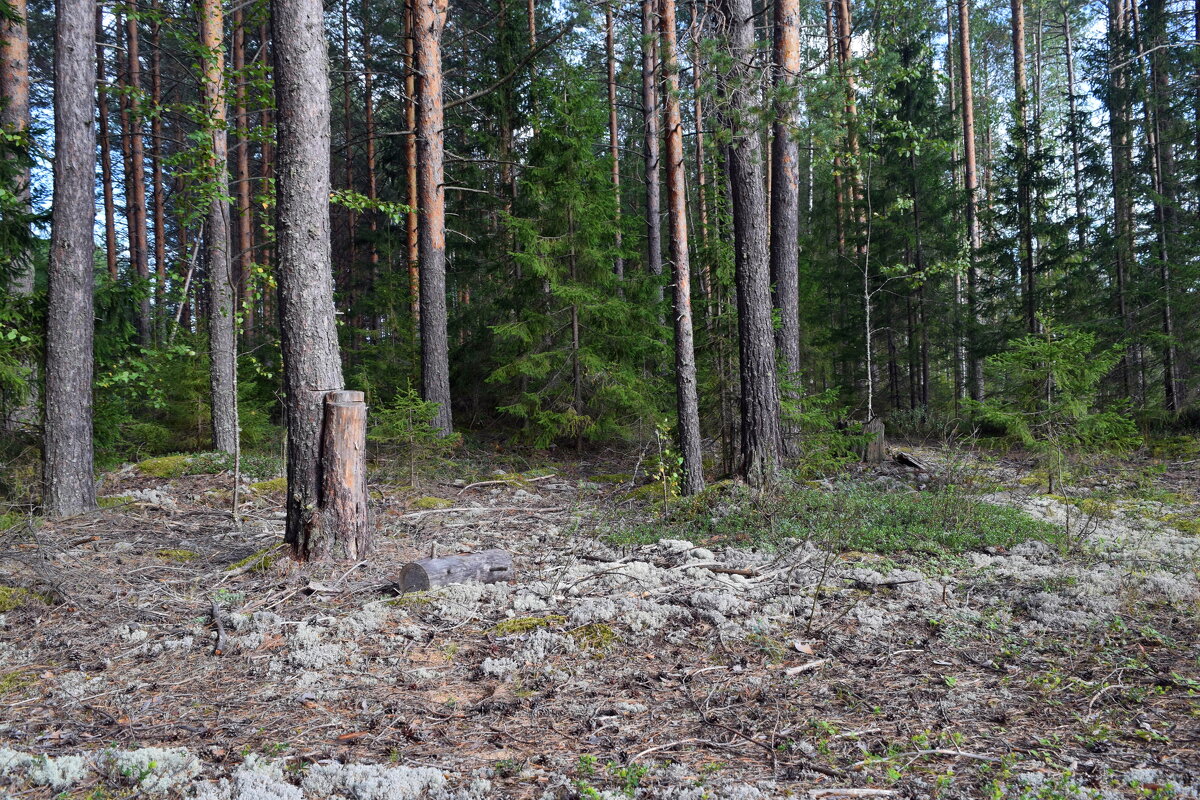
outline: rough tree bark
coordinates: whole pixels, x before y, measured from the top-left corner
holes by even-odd
[[[441,37],[448,10],[448,0],[413,0],[415,67],[417,74],[417,183],[419,195],[420,331],[423,400],[439,404],[432,425],[447,436],[453,431],[449,378],[446,285],[443,100],[441,53]]]
[[[799,291],[798,259],[799,255],[799,148],[796,140],[798,77],[801,69],[800,48],[800,0],[774,0],[773,73],[775,100],[772,144],[770,266],[781,323],[776,338],[785,371],[791,380],[798,379],[800,368]]]
[[[1166,48],[1170,45],[1167,16],[1168,12],[1166,0],[1151,0],[1147,4],[1147,24],[1150,49],[1149,65],[1151,78],[1150,97],[1152,128],[1151,150],[1155,167],[1152,171],[1157,183],[1153,205],[1156,222],[1157,255],[1159,278],[1160,331],[1162,335],[1161,354],[1163,365],[1164,410],[1173,413],[1180,409],[1174,315],[1174,282],[1171,254],[1176,243],[1179,184],[1175,166],[1174,141],[1181,137],[1175,129],[1172,106],[1169,56]]]
[[[299,559],[307,559],[329,551],[327,540],[342,533],[323,529],[318,509],[321,488],[320,447],[325,395],[343,387],[343,380],[335,322],[329,230],[330,148],[329,84],[323,13],[321,0],[271,0],[277,116],[276,192],[279,306],[286,393],[288,465],[287,521],[285,538]]]
[[[406,216],[406,246],[414,337],[419,336],[420,324],[419,235],[419,198],[417,174],[416,89],[414,14],[413,7],[415,0],[406,0],[405,13],[405,108],[407,133],[404,144],[408,212]]]
[[[1086,245],[1088,222],[1084,205],[1082,160],[1079,124],[1078,99],[1076,92],[1075,64],[1073,35],[1070,18],[1071,10],[1065,3],[1062,9],[1063,19],[1064,54],[1066,66],[1068,105],[1068,133],[1071,145],[1072,162],[1073,191],[1075,214],[1076,245],[1080,253],[1085,251]]]
[[[163,145],[164,133],[162,115],[161,29],[162,25],[159,15],[161,11],[161,0],[154,0],[153,7],[155,15],[151,31],[151,100],[155,112],[151,119],[151,148],[150,152],[153,195],[153,219],[155,270],[156,334],[161,342],[167,327],[169,318],[166,301],[167,282],[165,205],[163,159]]]
[[[246,108],[247,98],[245,68],[245,30],[242,10],[234,11],[232,57],[234,70],[236,74],[234,111],[236,136],[235,143],[235,196],[237,213],[236,280],[243,319],[243,337],[248,342],[253,341],[255,321],[255,309],[253,299],[253,227],[251,199],[249,122]]]
[[[656,0],[642,0],[641,10],[642,22],[642,108],[644,124],[643,154],[645,165],[645,207],[647,231],[647,258],[646,269],[654,278],[658,301],[663,300],[661,233],[660,164],[660,149],[658,121],[657,52],[654,20]]]
[[[616,252],[612,268],[619,282],[624,279],[624,260],[622,254],[621,209],[619,138],[617,103],[616,63],[614,41],[614,20],[611,0],[605,4],[605,35],[609,124],[609,145],[612,188],[615,202],[614,219],[614,245]]]
[[[230,207],[224,198],[228,195],[228,162],[226,122],[227,113],[224,80],[223,12],[220,0],[205,0],[199,9],[202,93],[211,124],[209,133],[211,149],[210,167],[213,185],[206,188],[211,194],[205,228],[205,251],[208,276],[208,322],[210,365],[211,408],[214,450],[234,454],[238,444],[236,360],[236,321],[234,309],[234,280],[230,255]]]
[[[127,33],[126,42],[128,62],[127,83],[130,90],[128,97],[129,125],[126,132],[129,137],[130,169],[126,176],[126,201],[131,204],[127,212],[131,226],[129,233],[130,254],[138,279],[144,283],[149,282],[149,255],[146,210],[145,157],[141,100],[141,65],[139,49],[140,38],[137,16],[131,13],[125,19]],[[139,303],[136,319],[137,338],[140,344],[149,345],[153,338],[150,295],[147,291]]]
[[[114,283],[118,278],[118,267],[114,193],[111,156],[111,144],[109,134],[109,108],[104,50],[101,40],[103,35],[103,9],[97,4],[95,16],[97,104],[98,110],[101,175],[105,226],[105,245],[106,265],[110,278]]]
[[[665,106],[664,113],[668,218],[670,250],[674,272],[675,348],[678,430],[683,466],[682,494],[689,495],[703,491],[705,484],[703,470],[691,299],[689,253],[684,153],[676,25],[675,0],[660,0],[659,22],[665,85]]]
[[[93,473],[92,402],[94,296],[93,291],[95,143],[93,121],[95,54],[94,0],[57,0],[55,29],[54,92],[54,199],[50,250],[47,324],[44,459],[44,509],[48,516],[66,516],[90,510],[97,505]]]
[[[312,525],[307,542],[307,558],[314,560],[358,560],[370,553],[373,538],[368,503],[365,445],[366,441],[367,413],[363,391],[330,391],[324,398],[321,450],[321,482],[317,516],[320,523]]]
[[[754,15],[751,0],[722,0],[718,7],[723,18],[720,22],[733,61],[725,76],[723,122],[732,137],[728,150],[728,168],[732,194],[735,250],[735,279],[737,299],[741,377],[741,462],[738,469],[739,476],[755,488],[767,488],[779,480],[783,458],[779,393],[777,385],[768,262],[766,200],[763,173],[762,141],[752,117],[758,101],[758,85],[751,65],[754,49]]]
[[[27,23],[27,10],[25,0],[15,0],[12,10],[19,21],[6,22],[0,21],[0,130],[6,133],[23,134],[29,130],[30,108],[29,41]],[[38,371],[36,361],[30,358],[22,366],[26,372],[27,391],[22,401],[1,409],[5,429],[12,431],[25,431],[33,429],[37,423]],[[26,253],[18,256],[14,265],[16,272],[9,288],[16,296],[28,296],[33,292],[34,280],[32,260]],[[30,172],[27,167],[17,171],[11,188],[26,209],[31,206],[30,183]]]
[[[1131,268],[1134,264],[1133,247],[1133,206],[1131,198],[1131,150],[1129,78],[1125,0],[1108,0],[1108,62],[1110,78],[1108,118],[1113,210],[1114,265],[1117,310],[1125,336],[1132,343],[1121,361],[1121,375],[1124,395],[1134,398],[1138,382],[1134,377],[1140,373],[1140,349],[1134,338],[1130,283]]]
[[[980,325],[978,299],[978,269],[977,262],[981,241],[978,207],[979,186],[975,140],[974,103],[971,52],[970,13],[970,0],[958,0],[959,14],[959,59],[964,162],[964,185],[966,193],[966,220],[968,243],[967,287],[968,329],[966,350],[970,354],[966,378],[969,396],[976,401],[983,399],[983,365],[975,339]]]
[[[1017,204],[1020,262],[1022,266],[1026,323],[1028,332],[1036,333],[1038,328],[1037,319],[1036,279],[1033,246],[1031,172],[1029,141],[1028,92],[1026,72],[1025,23],[1024,0],[1011,0],[1011,19],[1013,50],[1015,137],[1017,149]]]

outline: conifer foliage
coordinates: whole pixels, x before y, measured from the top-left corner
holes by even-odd
[[[362,389],[383,409],[420,405],[447,450],[480,434],[534,447],[649,446],[666,420],[683,463],[684,493],[728,473],[767,489],[812,445],[806,421],[781,419],[783,407],[837,409],[836,431],[876,418],[919,426],[950,417],[999,428],[1029,445],[1038,435],[999,420],[1012,409],[1014,358],[1087,361],[1089,388],[1074,393],[1069,415],[1079,426],[1112,412],[1146,430],[1195,424],[1200,336],[1200,98],[1196,4],[1159,0],[1057,1],[725,0],[718,1],[348,0],[327,9],[313,0],[135,0],[114,4],[64,0],[55,8],[0,0],[0,413],[6,440],[43,445],[45,511],[64,515],[91,507],[93,468],[186,449],[274,450],[288,432],[290,539],[301,554],[328,551],[306,516],[317,494],[321,392]]]

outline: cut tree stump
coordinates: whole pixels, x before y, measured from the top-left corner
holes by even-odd
[[[369,513],[365,450],[367,411],[364,393],[359,391],[338,390],[325,393],[320,458],[320,484],[318,505],[307,521],[300,554],[304,560],[360,560],[368,554],[372,546],[373,532]]]
[[[423,559],[405,564],[401,571],[397,589],[401,594],[426,590],[450,584],[471,582],[490,583],[505,582],[515,577],[512,554],[499,548],[476,553]]]
[[[886,449],[886,444],[883,420],[879,417],[874,417],[866,423],[863,430],[864,434],[873,435],[872,439],[866,443],[863,454],[863,462],[870,464],[879,464],[884,460]]]

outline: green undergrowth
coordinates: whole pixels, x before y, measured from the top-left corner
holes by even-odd
[[[728,485],[711,489],[693,498],[681,499],[668,516],[611,530],[605,537],[610,543],[620,545],[648,544],[664,539],[683,539],[708,545],[774,549],[789,539],[811,540],[832,548],[887,554],[906,553],[952,556],[989,547],[1008,547],[1029,540],[1041,540],[1060,547],[1066,541],[1058,527],[1031,517],[1019,510],[990,504],[953,490],[901,493],[848,484],[834,490],[795,486],[771,496],[758,497],[743,487]]]
[[[186,476],[218,474],[233,470],[235,465],[233,454],[215,452],[189,454],[185,453],[168,455],[147,459],[138,463],[137,468],[142,474],[163,479],[172,479]],[[282,463],[278,456],[252,453],[243,453],[240,460],[240,471],[243,476],[262,481],[275,479],[282,474]]]

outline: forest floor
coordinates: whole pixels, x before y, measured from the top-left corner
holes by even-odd
[[[246,486],[240,528],[228,514],[230,474],[155,477],[131,466],[105,476],[101,511],[61,522],[16,525],[0,536],[0,795],[12,798],[193,796],[209,800],[575,798],[1090,798],[1200,797],[1200,522],[1194,461],[1146,459],[1091,469],[1051,495],[1026,460],[918,447],[923,472],[893,462],[795,486],[788,498],[769,501],[727,484],[663,510],[654,485],[637,489],[618,458],[493,475],[495,463],[411,487],[375,486],[378,551],[362,564],[296,564],[282,553],[282,481]],[[389,588],[410,559],[495,548],[513,551],[517,578],[508,584],[466,584],[397,597]]]

